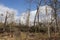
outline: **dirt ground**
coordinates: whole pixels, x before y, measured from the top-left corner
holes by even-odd
[[[21,32],[20,34],[13,34],[13,33],[4,33],[4,34],[0,34],[0,40],[60,40],[60,36],[59,37],[57,32],[56,38],[54,38],[54,36],[51,37],[50,39],[49,39],[47,34],[41,34],[41,33],[27,33],[27,32]],[[51,34],[54,35],[54,34]],[[58,36],[58,37],[57,37]]]

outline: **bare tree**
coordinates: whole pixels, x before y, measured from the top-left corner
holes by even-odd
[[[26,22],[26,26],[29,28],[27,29],[28,31],[26,34],[26,36],[25,40],[29,39],[28,38],[29,33],[29,29],[30,29],[29,26],[30,14],[31,8],[31,4],[33,0],[27,0],[29,4],[29,7],[27,13],[28,13]]]
[[[7,17],[8,19],[7,15],[8,17],[8,12],[6,12],[6,13],[4,24],[5,28],[7,24]]]
[[[53,0],[53,5],[55,6],[52,7],[54,11],[54,14],[53,14],[55,22],[55,37],[56,35],[58,25],[57,20],[57,0]]]
[[[7,11],[6,12],[6,13],[4,17],[5,17],[4,20],[4,26],[2,27],[4,27],[3,31],[6,31],[7,28],[6,28],[9,23],[9,22],[13,22],[14,14],[14,12],[13,14],[11,10],[11,12]],[[10,33],[11,31],[11,25],[10,27]],[[10,19],[11,19],[11,20],[10,21]]]
[[[47,22],[48,34],[49,40],[50,40],[50,26],[48,22],[47,20]],[[48,18],[48,11],[47,6],[45,7],[46,15]],[[47,0],[45,0],[45,6],[47,4]]]
[[[2,23],[3,18],[3,14],[0,14],[0,22]]]
[[[53,12],[52,17],[55,19],[51,19],[51,23],[55,24],[54,25],[54,30],[55,28],[54,32],[55,31],[54,35],[55,33],[55,38],[56,36],[57,31],[59,28],[58,29],[58,24],[57,20],[58,22],[57,17],[57,4],[58,0],[51,0],[51,5],[50,5],[53,10],[51,11]],[[53,21],[54,21],[54,22],[53,23]]]
[[[27,16],[26,25],[29,26],[29,22],[30,16],[30,9],[28,9],[27,13],[28,15]]]
[[[36,0],[38,1],[37,4],[37,11],[35,15],[34,21],[34,25],[35,27],[36,19],[37,19],[37,23],[39,26],[39,18],[40,10],[39,10],[41,3],[42,0]],[[36,17],[37,17],[38,18],[36,18]]]
[[[3,14],[0,14],[0,25],[2,28],[3,22]]]

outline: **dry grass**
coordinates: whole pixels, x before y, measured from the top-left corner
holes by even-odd
[[[13,36],[12,38],[10,33],[10,35],[2,34],[0,36],[0,40],[25,40],[27,34],[25,33],[27,32],[20,32],[22,33],[18,36],[13,35]],[[48,38],[48,35],[47,34],[37,33],[29,33],[29,35],[27,39],[30,40],[40,40],[38,39],[43,40]],[[59,38],[59,34],[57,32],[56,37],[58,36]],[[54,37],[54,33],[53,32],[52,37]],[[3,35],[3,36],[2,37],[2,35]]]

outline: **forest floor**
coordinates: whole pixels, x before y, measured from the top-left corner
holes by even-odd
[[[20,33],[6,33],[0,34],[0,40],[49,40],[48,35],[48,34],[36,33],[32,33],[22,32]],[[59,32],[58,34],[57,32],[55,37],[53,32],[51,35],[51,36],[50,40],[60,40],[60,39]]]

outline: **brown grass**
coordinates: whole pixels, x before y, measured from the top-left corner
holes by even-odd
[[[25,40],[27,34],[25,33],[27,32],[20,32],[22,33],[18,36],[13,35],[13,37],[11,37],[11,34],[7,35],[9,34],[5,34],[5,33],[0,35],[0,40]],[[48,39],[48,35],[47,34],[37,33],[29,33],[29,35],[27,39],[30,40],[40,40],[38,39],[42,40],[46,39],[47,40]],[[59,33],[56,33],[56,38],[60,39],[58,38],[60,38]],[[51,34],[51,35],[52,40],[53,39],[55,38],[54,33]]]

